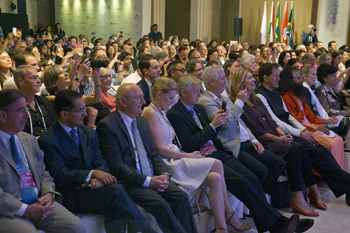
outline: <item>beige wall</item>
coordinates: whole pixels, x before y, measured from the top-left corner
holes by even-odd
[[[338,48],[343,45],[347,43],[348,39],[349,20],[350,4],[350,0],[340,0],[338,8],[338,19],[334,25],[327,25],[328,15],[328,0],[319,0],[318,15],[317,25],[318,31],[317,30],[318,39],[323,42],[324,47],[327,48],[328,46],[328,42],[334,40],[337,42]]]
[[[242,0],[241,11],[241,16],[243,19],[243,34],[241,38],[241,41],[247,40],[250,44],[260,44],[261,35],[260,32],[261,24],[264,8],[264,0]],[[301,43],[301,35],[305,32],[307,25],[309,25],[311,20],[312,0],[294,0],[295,29],[295,36],[294,44]],[[271,9],[271,0],[267,0],[267,27],[270,21]],[[281,28],[282,26],[284,11],[285,1],[280,1],[281,15]],[[288,18],[290,13],[291,2],[292,1],[288,0]],[[275,7],[275,15],[277,10],[277,1],[274,1]],[[270,36],[267,36],[268,41]]]

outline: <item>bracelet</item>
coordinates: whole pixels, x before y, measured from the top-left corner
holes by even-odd
[[[95,87],[101,87],[101,84],[95,84]]]
[[[73,79],[76,80],[78,82],[82,82],[82,80],[78,78]]]

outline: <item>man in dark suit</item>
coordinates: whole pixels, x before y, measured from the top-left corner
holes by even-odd
[[[82,97],[78,92],[71,90],[65,90],[58,93],[54,102],[54,108],[59,118],[58,122],[51,127],[40,137],[39,141],[40,147],[45,151],[45,163],[51,175],[53,176],[58,189],[64,196],[63,204],[70,210],[74,212],[99,213],[105,216],[105,227],[107,232],[125,232],[128,223],[128,232],[154,232],[140,212],[133,201],[125,191],[122,185],[118,184],[116,178],[110,174],[107,165],[100,152],[98,140],[96,132],[91,128],[83,125],[86,114],[86,108]]]
[[[29,116],[26,105],[26,100],[21,92],[17,90],[9,89],[0,92],[0,232],[13,232],[36,233],[38,228],[50,232],[65,232],[69,233],[74,232],[80,233],[86,231],[80,220],[60,204],[54,201],[56,195],[56,199],[62,196],[55,191],[55,185],[52,178],[45,169],[43,158],[44,156],[35,138],[27,133],[21,132],[24,128]]]
[[[220,110],[211,122],[210,122],[206,112],[202,106],[197,104],[201,94],[201,81],[191,75],[185,75],[179,79],[178,86],[180,100],[169,110],[167,115],[176,132],[182,146],[182,149],[187,152],[200,151],[208,156],[221,160],[224,167],[225,178],[228,190],[246,205],[250,210],[258,231],[263,232],[268,230],[273,233],[276,232],[302,232],[313,226],[313,220],[299,220],[299,215],[294,215],[289,219],[285,218],[276,210],[267,203],[264,192],[258,179],[246,168],[229,152],[223,150],[223,146],[216,137],[221,126],[226,122],[227,112]],[[208,148],[212,148],[210,152],[205,152],[204,145]]]
[[[159,64],[157,60],[153,58],[145,58],[140,60],[139,67],[143,75],[143,77],[137,84],[141,89],[143,93],[143,97],[145,101],[145,103],[142,107],[148,106],[151,102],[152,101],[151,88],[156,78],[160,77],[160,72],[161,72]]]
[[[123,183],[126,190],[136,203],[155,216],[159,225],[163,232],[175,232],[188,233],[197,232],[188,199],[188,196],[176,186],[173,182],[169,181],[171,176],[167,171],[161,158],[153,143],[147,121],[140,115],[142,112],[142,107],[145,103],[141,89],[136,84],[122,84],[119,88],[116,96],[117,110],[106,117],[98,124],[97,129],[101,150],[111,169],[111,172]]]

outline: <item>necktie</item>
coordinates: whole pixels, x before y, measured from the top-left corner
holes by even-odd
[[[195,121],[197,125],[200,129],[203,129],[202,125],[198,117],[193,108],[192,108],[189,110],[192,117]]]
[[[77,132],[78,131],[74,128],[70,131],[70,135],[73,139],[78,148],[79,148],[79,138]]]
[[[135,119],[132,122],[132,130],[134,138],[134,142],[136,146],[137,154],[138,158],[139,156],[139,160],[141,167],[141,173],[147,176],[153,176],[153,170],[147,156],[147,153],[144,147],[141,137],[137,128],[137,123]]]
[[[11,136],[10,140],[10,144],[12,156],[14,161],[16,165],[17,170],[20,175],[21,185],[21,191],[24,203],[29,205],[37,201],[37,194],[36,194],[34,189],[36,186],[33,176],[29,169],[25,166],[20,156],[16,145],[15,138],[14,136]]]

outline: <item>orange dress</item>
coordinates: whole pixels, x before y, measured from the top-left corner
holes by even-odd
[[[309,107],[304,99],[302,101],[298,98],[291,92],[287,92],[282,95],[282,97],[287,107],[290,114],[310,131],[315,133],[313,135],[318,142],[323,146],[330,150],[339,165],[343,170],[344,166],[344,144],[343,139],[339,136],[332,137],[328,137],[324,136],[321,132],[317,131],[317,125],[324,124],[322,120],[316,116],[314,114]]]

